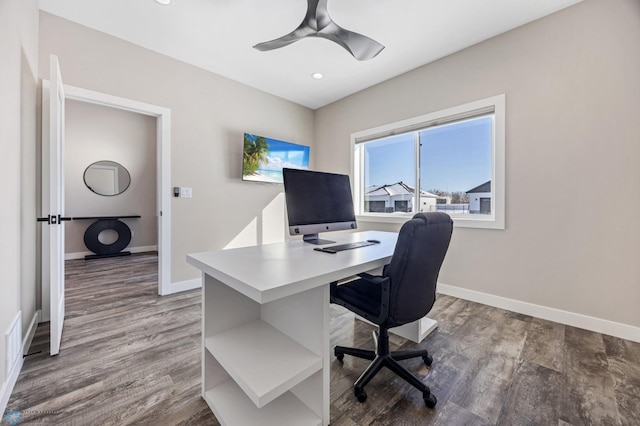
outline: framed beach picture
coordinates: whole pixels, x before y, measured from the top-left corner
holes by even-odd
[[[246,181],[251,181],[273,183],[283,183],[282,168],[308,169],[309,165],[309,161],[310,147],[248,133],[244,133],[243,162],[242,175],[242,179]]]

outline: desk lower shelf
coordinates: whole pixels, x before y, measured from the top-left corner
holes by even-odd
[[[322,369],[322,358],[307,349],[269,324],[261,320],[257,320],[231,329],[205,339],[205,348],[220,364],[254,404],[258,407],[263,407],[301,382]],[[246,342],[252,342],[252,350],[247,350]]]
[[[289,392],[282,395],[263,408],[258,408],[245,394],[233,380],[229,380],[211,389],[206,391],[204,397],[217,419],[224,425],[246,425],[279,426],[287,425],[296,426],[321,426],[321,419],[295,396]]]
[[[389,332],[398,335],[414,342],[419,343],[437,328],[438,322],[428,317],[424,317],[414,322],[390,329]]]
[[[389,329],[390,333],[403,337],[416,343],[420,343],[432,332],[436,329],[438,325],[437,321],[425,316],[419,320],[397,327]],[[364,318],[356,315],[356,319],[375,325],[371,322]]]

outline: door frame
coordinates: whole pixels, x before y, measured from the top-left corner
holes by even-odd
[[[156,159],[157,167],[156,196],[158,220],[158,295],[172,294],[171,281],[171,176],[171,110],[167,108],[76,87],[65,85],[65,98],[77,101],[100,105],[154,117],[156,118]]]

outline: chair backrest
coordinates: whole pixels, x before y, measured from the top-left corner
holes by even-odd
[[[385,269],[385,276],[390,277],[390,296],[389,319],[385,322],[389,326],[401,325],[421,318],[429,312],[435,302],[437,281],[440,269],[448,249],[453,229],[453,221],[447,214],[438,212],[417,214],[402,226],[390,264]]]

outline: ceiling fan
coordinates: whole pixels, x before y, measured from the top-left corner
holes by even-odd
[[[306,15],[301,24],[294,30],[288,34],[276,39],[257,44],[253,47],[258,50],[265,51],[277,49],[293,43],[306,37],[321,37],[332,41],[338,44],[348,51],[356,60],[363,61],[372,59],[384,49],[383,45],[370,38],[358,33],[343,28],[336,24],[331,18],[328,13],[327,6],[327,0],[308,0],[308,6]]]

